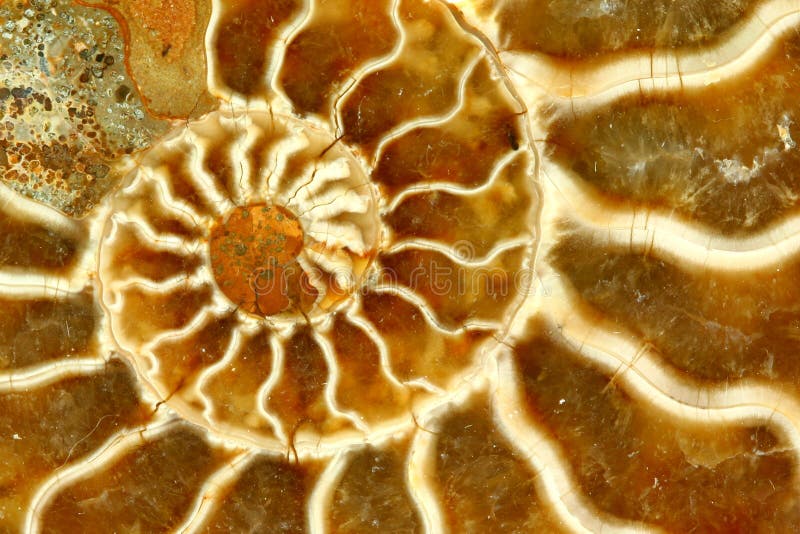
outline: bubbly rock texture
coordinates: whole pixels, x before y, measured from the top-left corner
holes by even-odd
[[[790,0],[641,2],[550,0],[199,0],[107,1],[29,0],[0,4],[0,531],[45,532],[787,532],[800,522],[797,461],[800,445],[798,277],[797,74],[799,9]]]

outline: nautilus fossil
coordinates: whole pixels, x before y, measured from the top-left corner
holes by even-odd
[[[0,532],[791,532],[800,530],[800,288],[800,130],[800,2],[792,0],[586,0],[4,0],[0,5]]]

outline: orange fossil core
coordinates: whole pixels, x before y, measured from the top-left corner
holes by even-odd
[[[316,297],[315,292],[297,261],[297,257],[303,246],[303,231],[297,218],[288,209],[276,205],[258,204],[233,209],[216,223],[212,229],[209,244],[212,267],[216,282],[226,296],[235,304],[247,312],[263,316],[274,315],[293,308],[302,310]]]

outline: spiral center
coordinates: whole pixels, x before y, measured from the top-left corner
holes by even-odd
[[[304,234],[297,217],[284,207],[276,205],[257,204],[233,209],[213,225],[209,242],[211,264],[217,284],[226,297],[242,309],[252,314],[270,316],[295,309],[302,310],[305,303],[315,299],[314,289],[304,279],[304,274],[296,259],[303,246]]]

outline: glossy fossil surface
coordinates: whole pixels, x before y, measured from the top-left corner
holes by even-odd
[[[798,5],[788,1],[646,3],[547,1],[426,2],[414,0],[79,2],[40,0],[0,4],[0,441],[0,530],[33,532],[116,531],[436,532],[785,531],[800,520],[798,497],[798,369],[796,111]]]

